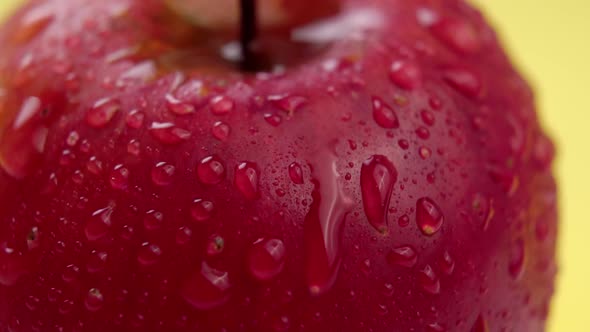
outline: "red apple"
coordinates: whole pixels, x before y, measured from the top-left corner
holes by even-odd
[[[196,331],[211,332],[256,331],[345,332],[434,331],[473,332],[494,331],[543,332],[555,279],[556,189],[551,170],[553,147],[536,118],[533,92],[511,64],[493,32],[480,13],[460,0],[341,0],[338,15],[293,28],[290,38],[283,33],[266,36],[263,28],[259,43],[269,66],[261,72],[244,72],[218,54],[236,58],[231,33],[206,32],[188,16],[169,10],[164,0],[32,0],[0,29],[0,331],[22,332],[37,331]]]

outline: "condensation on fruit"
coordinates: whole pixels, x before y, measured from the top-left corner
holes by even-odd
[[[180,291],[180,295],[191,305],[195,308],[201,310],[209,310],[217,307],[223,304],[229,299],[231,287],[229,276],[227,272],[215,269],[205,262],[203,262],[198,270],[185,281]]]
[[[266,239],[262,238],[253,243],[248,254],[248,267],[251,275],[258,280],[263,281],[271,280],[277,276],[282,272],[285,263],[286,253],[286,249],[284,243],[279,239]]]
[[[366,216],[370,224],[381,233],[387,233],[387,222],[389,205],[394,185],[397,180],[397,171],[392,162],[382,155],[375,155],[364,161],[361,168],[360,183],[361,190],[364,209]]]
[[[416,221],[419,229],[424,235],[431,236],[438,232],[441,228],[444,222],[444,217],[440,208],[432,199],[425,197],[418,200],[416,204]]]

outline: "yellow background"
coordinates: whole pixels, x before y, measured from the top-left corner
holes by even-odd
[[[554,302],[551,320],[551,332],[590,332],[590,314],[586,311],[590,304],[590,268],[587,263],[590,259],[590,134],[590,76],[590,0],[473,0],[483,8],[500,33],[517,64],[536,88],[541,115],[548,130],[557,141],[559,154],[556,167],[560,188],[561,217],[560,244],[560,272],[557,296]],[[20,1],[14,0],[0,0],[0,16],[4,15]]]

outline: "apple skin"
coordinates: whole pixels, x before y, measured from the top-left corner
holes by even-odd
[[[347,0],[342,8],[358,12],[370,5],[383,15],[383,25],[339,39],[317,54],[274,74],[244,74],[218,59],[210,48],[215,39],[163,10],[161,1],[118,0],[86,1],[47,0],[30,2],[0,29],[0,264],[0,331],[302,331],[444,331],[469,332],[500,331],[543,332],[556,275],[555,249],[557,226],[556,187],[551,171],[554,148],[537,121],[532,90],[513,67],[482,15],[462,1]]]

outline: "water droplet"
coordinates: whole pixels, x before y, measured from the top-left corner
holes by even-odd
[[[416,207],[416,221],[419,228],[424,235],[431,236],[438,232],[442,226],[444,222],[444,217],[440,209],[432,199],[424,197],[418,200]]]
[[[115,166],[111,172],[109,180],[110,184],[113,189],[123,190],[127,189],[128,185],[129,175],[129,170],[125,167],[120,164]]]
[[[162,254],[160,247],[154,244],[150,244],[149,242],[144,242],[141,246],[138,252],[137,260],[140,265],[145,266],[149,266],[153,265],[158,262]]]
[[[271,113],[265,113],[263,116],[266,122],[275,127],[278,127],[282,122],[282,118],[279,114]]]
[[[431,27],[433,34],[449,47],[458,52],[464,54],[473,54],[478,52],[481,47],[481,41],[478,33],[474,26],[464,20],[452,18],[446,18],[441,20],[440,20]]]
[[[520,279],[524,273],[526,257],[525,246],[524,240],[522,238],[518,238],[513,244],[510,254],[509,268],[509,272],[512,278],[516,280]]]
[[[228,273],[220,270],[214,269],[205,262],[203,262],[199,271],[193,274],[183,285],[181,289],[181,295],[190,305],[199,310],[208,310],[213,309],[222,305],[229,299],[231,285]]]
[[[211,185],[220,183],[225,177],[225,167],[220,159],[216,156],[209,156],[202,159],[197,167],[197,171],[198,177],[201,183]]]
[[[89,126],[96,128],[101,128],[105,126],[112,120],[115,115],[121,108],[121,106],[119,102],[110,98],[104,98],[97,101],[90,110],[86,113],[86,121]]]
[[[187,140],[191,137],[191,133],[184,129],[176,127],[173,123],[167,122],[165,123],[153,122],[150,128],[151,133],[156,139],[165,144],[174,145],[179,144]]]
[[[176,235],[176,242],[177,244],[182,246],[187,245],[191,241],[193,234],[192,230],[190,228],[186,227],[181,227],[177,230]]]
[[[139,156],[141,152],[141,146],[140,142],[135,139],[133,139],[129,141],[127,145],[127,151],[130,155],[135,156]]]
[[[214,211],[214,204],[209,201],[201,199],[195,199],[192,204],[191,209],[191,215],[195,221],[201,222],[206,221],[210,219]]]
[[[258,167],[255,163],[249,162],[242,162],[236,167],[235,172],[234,184],[244,197],[250,200],[258,199],[259,195],[258,187],[259,179],[259,172]]]
[[[292,115],[306,104],[307,104],[307,97],[298,96],[282,95],[280,96],[269,96],[268,99],[274,105],[283,111],[291,115]]]
[[[299,163],[295,162],[291,163],[288,168],[289,176],[291,180],[294,184],[303,184],[304,180],[303,179],[303,172],[301,167]]]
[[[425,292],[432,294],[440,294],[440,281],[434,271],[430,266],[431,265],[426,265],[419,273],[419,280],[422,287]]]
[[[418,127],[420,128],[417,128],[415,132],[416,132],[417,136],[422,139],[428,139],[430,136],[430,132],[427,128],[423,127]]]
[[[31,96],[33,97],[27,97],[24,101],[22,105],[17,114],[13,124],[13,128],[17,130],[20,129],[30,122],[35,116],[41,112],[42,108],[42,104],[41,100],[37,97]]]
[[[79,141],[80,137],[79,133],[76,131],[71,131],[66,139],[66,144],[71,147],[72,147],[76,146]]]
[[[432,323],[427,326],[427,332],[444,332],[446,331],[444,327],[438,323]]]
[[[480,79],[476,73],[466,68],[456,67],[454,68],[449,68],[444,71],[444,78],[447,83],[456,90],[467,97],[471,98],[475,98],[479,96],[482,90],[482,83]]]
[[[393,191],[393,187],[397,179],[397,171],[392,163],[385,156],[375,155],[368,159],[362,164],[361,173],[361,187],[364,210],[370,224],[381,233],[387,233],[387,214],[389,206],[389,202]]]
[[[79,170],[75,170],[71,177],[71,178],[73,182],[79,185],[81,185],[84,181],[84,174]]]
[[[408,215],[404,214],[398,218],[398,225],[403,228],[408,226],[410,223],[410,217],[409,219]]]
[[[67,299],[65,300],[63,300],[58,306],[58,311],[61,315],[65,315],[70,313],[74,308],[75,304],[74,301]]]
[[[258,239],[252,246],[249,251],[248,258],[248,265],[250,274],[255,278],[262,281],[265,281],[273,279],[281,273],[283,269],[285,261],[286,251],[284,243],[278,239]]]
[[[63,150],[59,160],[59,164],[62,166],[68,166],[72,164],[76,159],[76,157],[72,151],[68,149],[64,149],[66,150]]]
[[[62,280],[67,283],[70,283],[77,280],[80,274],[80,270],[76,265],[72,264],[68,265],[68,267],[67,265],[62,274]]]
[[[480,314],[477,318],[475,322],[470,331],[471,332],[490,332],[488,324],[485,318]]]
[[[387,255],[387,259],[390,264],[410,268],[414,267],[417,262],[418,255],[415,249],[410,246],[402,246],[394,249]]]
[[[398,60],[393,62],[391,66],[389,75],[392,82],[401,88],[408,90],[412,90],[420,86],[422,82],[422,73],[420,68],[418,64],[412,61],[408,60]]]
[[[313,164],[314,186],[312,197],[313,201],[304,222],[304,237],[306,273],[306,280],[309,291],[313,295],[320,295],[328,291],[336,281],[341,261],[341,244],[344,222],[353,202],[345,195],[339,182],[340,177],[336,165],[336,157],[330,152],[318,153],[318,160]]]
[[[423,146],[419,148],[419,154],[421,158],[425,160],[426,159],[430,158],[432,154],[432,151],[428,148]]]
[[[96,273],[102,271],[105,267],[107,262],[108,256],[107,252],[102,252],[94,250],[95,251],[92,251],[88,259],[87,263],[86,268],[89,273]]]
[[[496,165],[489,166],[489,173],[491,178],[493,182],[500,185],[505,192],[509,197],[513,196],[516,193],[520,186],[520,180],[513,170],[509,169],[504,169]]]
[[[145,229],[149,231],[153,231],[157,230],[161,228],[163,223],[164,217],[162,213],[158,211],[152,210],[151,210],[146,213],[146,215],[143,220]]]
[[[383,128],[389,129],[398,128],[399,126],[399,121],[395,113],[392,108],[381,99],[377,97],[373,97],[372,100],[373,113],[373,117],[376,123]]]
[[[442,272],[446,275],[450,275],[454,272],[455,266],[455,262],[451,255],[450,255],[448,251],[445,251],[439,263],[439,266]]]
[[[85,229],[85,234],[88,240],[93,241],[99,240],[107,234],[112,224],[111,220],[111,216],[113,212],[113,205],[105,208],[95,211],[92,215],[90,219],[87,223]]]
[[[210,102],[211,112],[215,115],[224,115],[229,113],[234,110],[235,106],[235,105],[234,101],[227,97],[223,96],[217,96],[213,98],[212,98]]]
[[[25,306],[31,311],[36,311],[40,304],[40,299],[36,297],[31,295],[30,297],[29,295],[25,301]]]
[[[169,164],[164,162],[160,162],[152,169],[151,174],[152,182],[158,186],[166,186],[171,184],[176,170],[175,166]]]
[[[165,97],[166,105],[168,110],[173,113],[177,115],[185,115],[193,113],[196,111],[195,107],[191,104],[180,100],[168,93]]]
[[[404,139],[400,139],[398,142],[399,147],[403,149],[403,150],[407,150],[410,146],[409,142],[408,141]]]
[[[487,230],[495,214],[494,204],[493,199],[486,196],[480,193],[476,193],[473,198],[471,206],[472,208],[472,212],[477,222],[479,227],[483,230]]]
[[[435,118],[433,113],[427,110],[422,110],[420,114],[422,119],[423,123],[429,126],[433,126],[435,122]]]
[[[226,141],[228,138],[231,132],[231,128],[227,123],[220,121],[218,121],[213,124],[213,126],[211,130],[212,135],[217,139],[221,141]]]
[[[27,235],[26,242],[27,240],[27,246],[29,250],[33,250],[39,247],[41,244],[40,236],[38,227],[32,227]]]
[[[136,110],[131,110],[127,115],[126,119],[126,123],[128,127],[134,129],[138,129],[142,127],[145,119],[145,115],[143,112]]]
[[[85,306],[89,312],[96,312],[102,308],[104,304],[104,298],[100,290],[96,289],[97,288],[93,288],[91,289],[90,289],[86,297],[85,302]]]
[[[216,234],[215,234],[211,236],[210,236],[206,247],[206,251],[209,256],[216,256],[221,254],[225,248],[225,242],[224,238]]]

